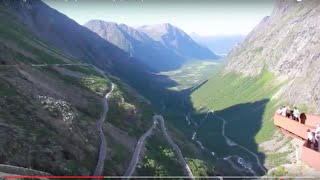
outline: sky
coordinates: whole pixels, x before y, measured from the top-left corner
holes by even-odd
[[[169,23],[178,27],[188,33],[195,33],[202,36],[231,35],[239,34],[244,35],[248,34],[260,21],[264,17],[270,15],[273,9],[274,0],[41,0],[51,7],[66,15],[77,22],[82,25],[88,21],[94,19],[98,19],[110,22],[122,23],[134,27],[154,24]]]

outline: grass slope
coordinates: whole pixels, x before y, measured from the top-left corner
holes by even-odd
[[[191,87],[202,82],[212,75],[212,74],[220,65],[220,64],[216,62],[204,61],[191,61],[186,63],[185,63],[182,67],[176,70],[165,72],[161,72],[162,75],[165,75],[169,77],[173,80],[178,83],[178,85],[169,89],[174,90],[183,90]]]
[[[2,20],[0,27],[0,65],[20,65],[18,66],[1,66],[0,77],[0,138],[5,140],[0,142],[0,163],[32,168],[58,175],[90,175],[94,169],[98,153],[99,139],[96,128],[96,122],[100,117],[103,106],[101,101],[109,90],[110,79],[105,79],[103,75],[90,66],[57,66],[53,65],[42,67],[33,67],[28,65],[33,64],[77,64],[79,61],[52,48],[32,33],[28,31],[22,23],[0,6],[0,16]],[[122,142],[138,139],[150,125],[153,109],[141,96],[119,79],[111,78],[116,87],[110,99],[107,123],[112,123],[114,127],[129,133],[119,137],[109,136],[104,125],[104,130],[108,140],[108,157],[105,170],[106,174],[122,175],[123,171],[127,166],[131,156],[131,150]],[[62,111],[66,111],[66,116],[73,114],[75,118],[63,119]],[[54,107],[54,106],[62,102],[62,106]]]
[[[239,104],[246,103],[252,103],[266,99],[268,100],[263,111],[262,118],[262,124],[261,128],[256,136],[257,144],[266,140],[272,137],[274,127],[271,118],[276,107],[275,108],[276,101],[270,100],[274,93],[278,91],[281,85],[276,85],[274,82],[274,76],[270,73],[266,72],[258,77],[250,78],[252,77],[244,77],[240,75],[236,74],[232,74],[220,75],[219,73],[215,74],[212,78],[199,89],[192,93],[191,99],[196,110],[202,112],[208,110],[220,111]],[[247,112],[234,112],[241,117],[241,114]],[[252,107],[258,109],[263,107]],[[247,120],[243,120],[244,122]]]

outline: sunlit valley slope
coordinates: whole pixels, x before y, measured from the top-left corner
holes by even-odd
[[[276,5],[272,14],[264,19],[246,38],[243,42],[231,51],[225,62],[213,61],[221,58],[207,48],[200,45],[180,29],[170,24],[150,25],[134,29],[126,25],[93,20],[82,26],[40,1],[26,1],[0,1],[0,14],[1,18],[0,31],[0,96],[0,171],[3,164],[34,169],[57,175],[92,175],[95,170],[104,133],[106,145],[102,150],[106,154],[101,174],[120,176],[126,174],[144,176],[186,176],[185,169],[190,168],[194,176],[222,175],[227,176],[256,176],[265,175],[268,169],[294,161],[294,148],[290,139],[280,134],[272,123],[272,115],[279,106],[285,104],[296,105],[303,111],[318,112],[319,102],[319,20],[320,2],[316,0],[298,2],[293,0],[276,0]],[[161,114],[165,120],[165,128],[159,119],[153,119],[155,114]],[[108,106],[105,121],[99,121]],[[141,151],[135,162],[135,153]],[[135,167],[131,174],[130,167]]]
[[[260,23],[246,38],[244,42],[235,48],[227,58],[227,64],[201,87],[192,93],[191,99],[195,108],[199,111],[214,111],[213,118],[204,123],[203,127],[199,129],[199,138],[205,146],[211,147],[219,153],[230,152],[221,147],[224,140],[220,143],[221,136],[214,133],[216,128],[223,118],[226,123],[225,133],[237,143],[256,153],[268,168],[295,161],[294,147],[288,139],[279,134],[272,122],[272,117],[276,109],[280,106],[286,104],[299,107],[301,111],[307,111],[319,114],[319,87],[320,70],[319,47],[319,23],[320,1],[313,0],[309,1],[277,0],[274,10],[270,16],[263,19]],[[253,154],[247,154],[244,159],[251,159]],[[216,139],[215,146],[210,142]]]

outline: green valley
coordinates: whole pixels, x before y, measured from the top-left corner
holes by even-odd
[[[172,1],[168,2],[108,1],[90,2],[90,6],[84,1],[15,0],[0,2],[0,180],[7,175],[38,175],[105,176],[124,179],[148,178],[199,179],[211,176],[250,177],[298,175],[309,175],[320,176],[320,166],[316,143],[320,130],[320,117],[314,114],[320,113],[320,58],[319,49],[320,29],[319,23],[320,1],[274,0],[274,9],[270,2],[251,2],[201,1],[196,3]],[[223,49],[223,55],[218,55],[209,48]]]

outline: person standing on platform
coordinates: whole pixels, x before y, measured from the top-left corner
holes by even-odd
[[[317,124],[317,126],[315,132],[315,139],[316,139],[318,143],[317,144],[317,148],[319,152],[320,150],[320,142],[319,144],[320,136],[320,124]]]
[[[299,111],[296,106],[295,108],[294,106],[293,116],[293,120],[298,121],[299,121],[300,112]]]

